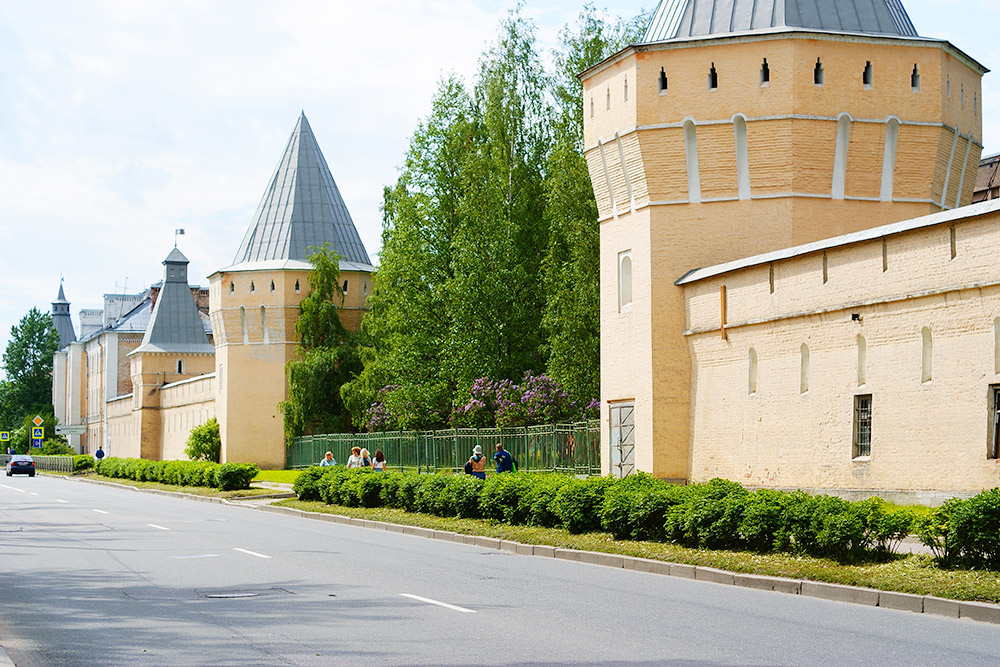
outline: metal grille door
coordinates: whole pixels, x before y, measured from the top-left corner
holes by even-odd
[[[616,477],[621,478],[634,472],[634,446],[635,442],[634,425],[634,404],[614,405],[610,407],[610,420],[611,474]]]

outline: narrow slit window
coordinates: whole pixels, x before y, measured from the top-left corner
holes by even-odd
[[[663,67],[659,73],[658,86],[658,90],[659,94],[666,94],[668,87],[668,80]]]
[[[866,340],[863,335],[859,334],[857,337],[857,383],[859,387],[866,385],[866,373],[867,345]]]
[[[718,74],[713,62],[711,65],[708,75],[708,86],[709,90],[714,90],[718,88]]]
[[[624,82],[624,101],[628,101],[628,81],[627,77],[625,77]]]
[[[606,91],[606,110],[610,110],[611,108],[611,101],[610,88],[608,87]]]
[[[346,279],[343,284],[343,288],[342,290],[345,295],[348,293],[348,282]]]
[[[183,360],[177,360],[176,368],[176,372],[179,374],[183,374]]]
[[[946,97],[950,99],[950,75],[946,75]]]
[[[829,277],[828,268],[828,256],[826,252],[824,252],[822,258],[822,280],[823,284],[827,284]]]
[[[300,284],[299,280],[296,280],[294,287],[295,294],[300,292]]]
[[[768,84],[770,79],[769,68],[766,58],[764,58],[760,69],[759,78],[759,82],[762,87]]]
[[[887,241],[883,236],[882,243],[882,271],[886,273],[888,266],[888,262]]]
[[[807,393],[809,389],[809,377],[810,355],[807,344],[803,343],[800,348],[800,393],[803,394]]]
[[[232,293],[234,292],[234,284],[232,281],[229,286],[229,292]]]
[[[590,117],[593,118],[594,116],[594,101],[592,97],[591,96],[590,103]]]
[[[775,291],[775,283],[774,266],[773,262],[769,264],[769,291],[772,295]]]
[[[950,259],[955,259],[957,255],[957,243],[956,228],[953,224],[949,228],[950,255]]]
[[[748,394],[752,395],[756,394],[757,390],[758,362],[758,357],[754,348],[750,348],[748,354]]]
[[[251,281],[250,288],[250,293],[254,293],[255,291],[255,286],[253,281]]]
[[[821,86],[824,82],[824,73],[820,58],[817,58],[816,64],[814,68],[814,85]]]
[[[866,61],[866,65],[863,71],[862,79],[863,86],[867,88],[871,88],[872,86],[873,77],[872,66],[870,61]]]
[[[918,65],[915,63],[911,75],[911,90],[914,92],[918,92],[920,89],[920,75],[918,69]]]
[[[964,82],[960,87],[960,103],[963,108],[964,106]]]
[[[928,327],[923,327],[921,332],[922,342],[922,361],[921,382],[926,383],[932,381],[932,370],[933,348],[932,334]]]
[[[266,310],[265,306],[261,304],[260,309],[260,316],[262,332],[262,339],[264,343],[269,343],[269,335],[267,323]]]
[[[273,280],[271,281],[270,282],[270,292],[275,292],[275,285]]]

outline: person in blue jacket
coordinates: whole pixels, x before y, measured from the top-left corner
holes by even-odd
[[[493,457],[494,461],[496,461],[496,473],[513,472],[517,472],[517,461],[509,452],[505,451],[502,444],[498,443],[496,446],[496,452]]]

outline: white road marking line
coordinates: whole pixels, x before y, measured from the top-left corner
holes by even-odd
[[[148,526],[161,530],[165,531],[169,531],[171,529],[155,524],[149,523]]]
[[[56,502],[67,504],[68,504],[68,501],[60,499],[56,499]]]
[[[16,487],[13,487],[5,485],[0,485],[4,488],[12,490],[19,492],[24,493],[25,491]]]
[[[93,509],[93,511],[98,513],[105,514],[109,514],[109,512],[103,510],[97,509]]]
[[[179,559],[188,559],[211,558],[215,558],[220,556],[217,554],[198,554],[194,555],[189,555],[175,556],[172,558]]]
[[[447,608],[464,613],[477,613],[476,611],[460,607],[446,603],[434,600],[411,594],[401,593],[401,596],[413,599],[419,601]]]
[[[39,496],[39,494],[34,492],[31,492],[30,495],[35,496]]]
[[[266,555],[240,548],[236,548],[232,548],[236,551],[250,555],[260,558],[266,559],[270,559],[271,556]]]

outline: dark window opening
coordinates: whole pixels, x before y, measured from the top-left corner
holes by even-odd
[[[823,85],[824,81],[824,73],[820,58],[817,58],[816,64],[814,68],[814,85]]]
[[[871,62],[866,60],[866,65],[863,72],[863,78],[862,76],[864,86],[871,86],[872,84],[873,76]]]
[[[664,68],[661,68],[661,71],[659,75],[659,80],[658,89],[661,94],[667,92],[668,86],[668,80]]]
[[[987,458],[992,459],[1000,458],[1000,385],[990,385],[989,390],[990,432],[989,436]]]
[[[253,281],[252,280],[250,287],[250,292],[253,293],[255,292],[255,286]]]
[[[272,293],[275,292],[275,285],[273,279],[270,283],[270,290]]]
[[[917,64],[914,64],[913,70],[911,74],[911,89],[914,91],[919,91],[920,87],[920,77]]]
[[[234,292],[234,284],[232,281],[229,286],[229,292],[232,293]]]
[[[769,67],[765,57],[764,57],[760,71],[760,84],[762,85],[769,82],[770,77],[769,72]]]
[[[300,291],[300,285],[299,280],[296,280],[294,288],[294,291],[297,293],[301,292]]]
[[[708,87],[710,90],[714,90],[718,88],[718,77],[716,69],[713,62],[711,65],[710,70],[708,76]]]
[[[343,293],[346,294],[347,294],[348,290],[348,282],[346,279],[343,284]]]
[[[856,395],[854,399],[854,430],[853,441],[855,458],[870,456],[871,450],[872,418],[872,394]]]

